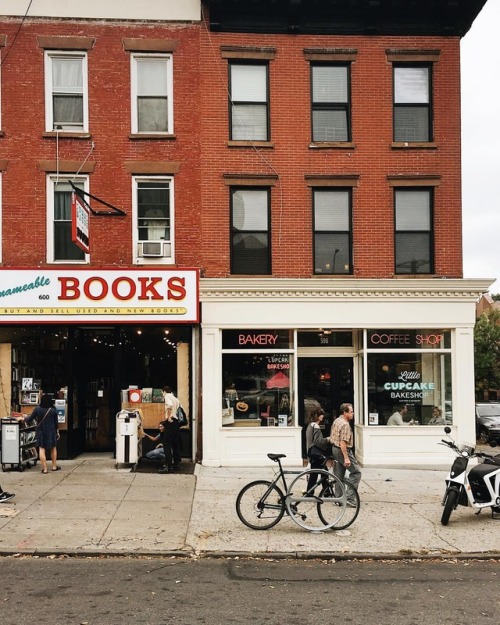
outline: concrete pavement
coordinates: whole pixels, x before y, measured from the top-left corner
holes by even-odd
[[[492,519],[489,509],[477,517],[472,509],[460,507],[453,513],[448,527],[440,525],[441,506],[446,470],[429,470],[390,468],[364,468],[360,487],[361,509],[358,518],[348,530],[310,533],[296,526],[287,516],[271,530],[255,531],[247,528],[239,520],[235,511],[236,496],[243,486],[254,479],[271,479],[274,465],[261,468],[212,468],[196,465],[195,475],[130,472],[130,468],[121,466],[116,470],[112,455],[93,455],[60,462],[63,471],[42,475],[39,465],[23,472],[7,471],[0,476],[3,489],[16,493],[14,501],[0,505],[0,554],[142,555],[202,557],[207,555],[244,556],[347,557],[351,556],[394,557],[462,556],[500,554],[500,523]]]

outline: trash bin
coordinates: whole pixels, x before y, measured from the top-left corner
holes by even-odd
[[[124,410],[117,413],[116,418],[116,442],[115,469],[120,464],[133,464],[135,469],[142,454],[142,440],[139,434],[141,423],[141,417],[139,411],[135,410]]]

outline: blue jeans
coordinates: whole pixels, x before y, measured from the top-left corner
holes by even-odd
[[[165,455],[164,451],[162,447],[158,448],[156,448],[146,453],[145,458],[149,460],[152,460],[157,461],[163,463],[165,462]]]

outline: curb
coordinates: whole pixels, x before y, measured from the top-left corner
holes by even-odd
[[[0,558],[15,557],[62,557],[79,559],[92,558],[138,559],[142,558],[153,559],[167,558],[186,559],[255,559],[278,560],[321,560],[344,561],[409,561],[432,560],[448,561],[487,560],[500,560],[500,552],[442,553],[428,553],[424,554],[412,553],[354,553],[324,552],[282,552],[220,551],[172,550],[161,552],[153,551],[129,552],[106,550],[108,551],[56,550],[0,550]]]

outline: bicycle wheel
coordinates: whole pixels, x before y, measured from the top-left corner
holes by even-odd
[[[341,520],[346,504],[345,488],[342,482],[330,472],[322,469],[309,469],[299,474],[291,483],[286,495],[286,505],[288,513],[294,522],[302,528],[312,532],[317,532],[327,530]],[[319,510],[324,506],[330,509],[328,514],[319,515]],[[323,492],[327,493],[326,497],[321,494]],[[323,521],[328,518],[328,522]]]
[[[281,489],[271,482],[263,480],[248,483],[240,492],[237,497],[236,504],[236,511],[239,518],[246,526],[252,529],[260,530],[269,529],[276,525],[282,518],[285,512],[285,497]]]
[[[320,496],[322,503],[318,505],[318,514],[325,525],[329,525],[332,530],[340,530],[345,529],[351,525],[356,519],[359,513],[360,507],[360,501],[358,491],[349,483],[344,481],[345,493],[345,502],[342,501],[343,512],[339,519],[334,520],[337,516],[334,508],[339,506],[340,502],[333,496],[329,484],[322,489]]]

